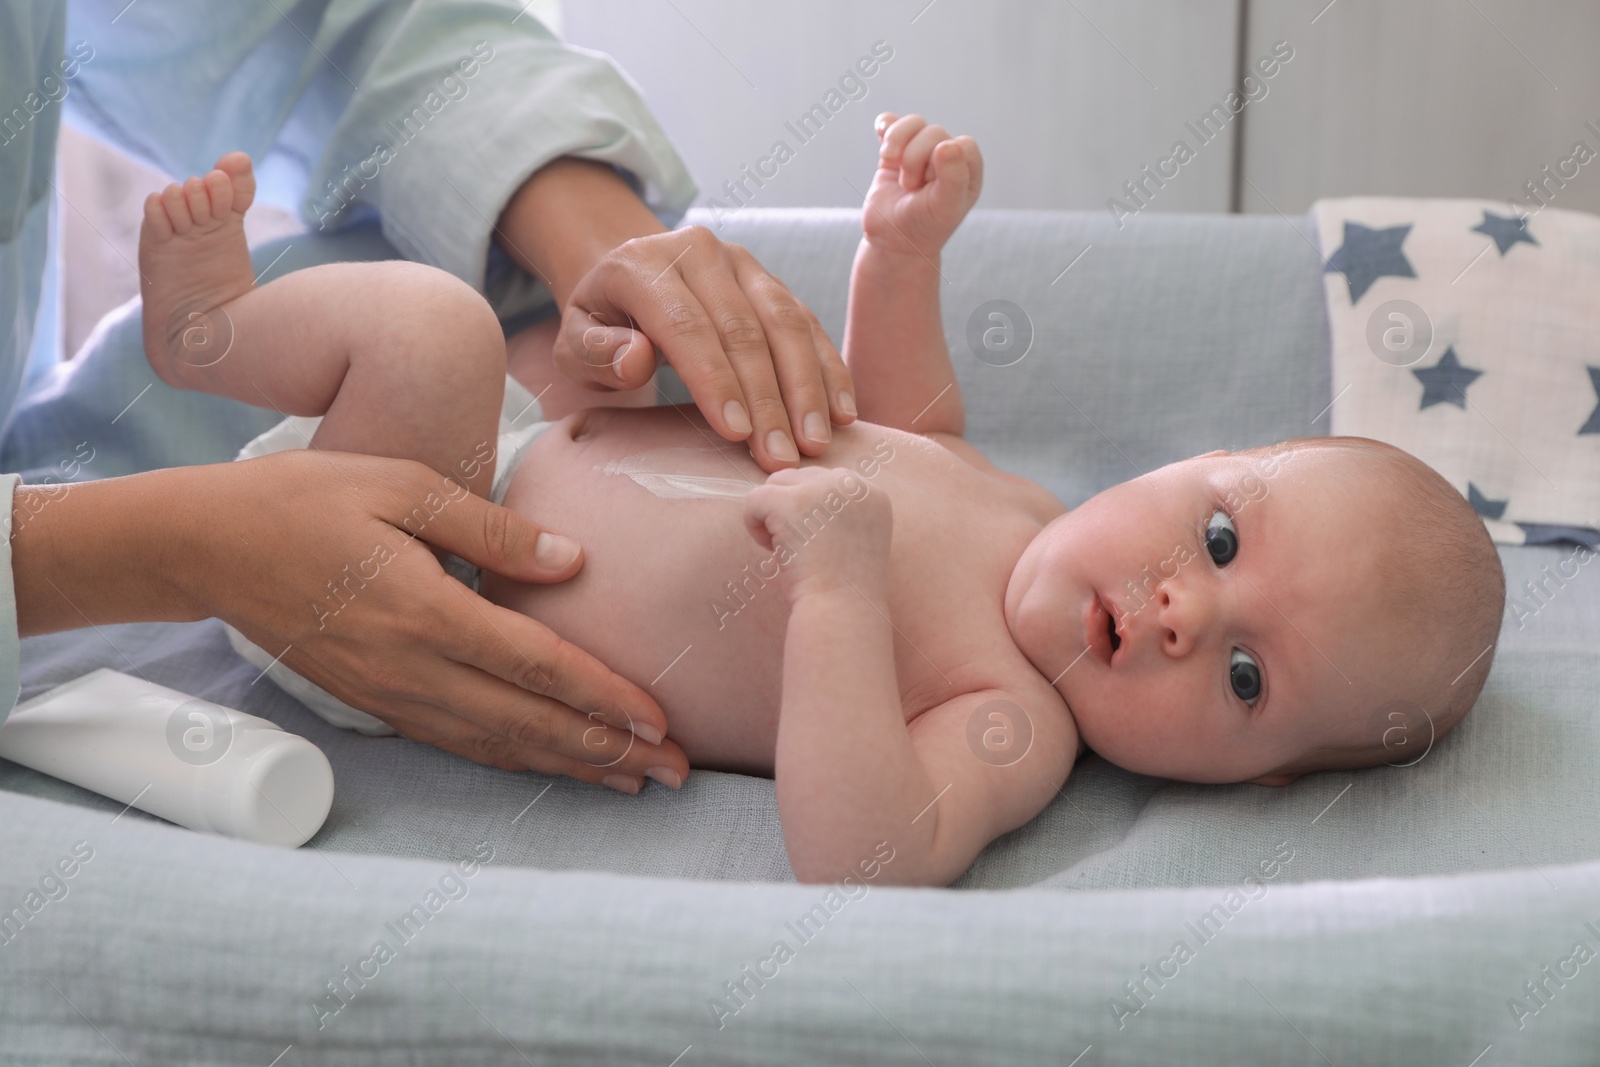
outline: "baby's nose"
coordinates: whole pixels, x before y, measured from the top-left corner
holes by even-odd
[[[1157,617],[1157,637],[1163,652],[1170,657],[1179,658],[1186,656],[1201,642],[1212,624],[1214,614],[1209,599],[1173,582],[1165,582],[1159,589],[1156,597]]]

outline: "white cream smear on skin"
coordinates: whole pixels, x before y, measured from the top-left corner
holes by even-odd
[[[730,459],[724,460],[730,473],[726,476],[692,473],[684,468],[704,468],[708,457],[727,454],[724,450],[711,447],[677,447],[652,450],[627,456],[595,468],[607,474],[626,476],[659,499],[685,500],[690,499],[721,499],[742,500],[757,483],[738,476],[740,472]]]

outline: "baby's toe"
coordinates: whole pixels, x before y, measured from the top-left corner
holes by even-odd
[[[234,186],[233,181],[228,174],[219,169],[214,169],[204,177],[203,182],[209,201],[209,211],[212,219],[225,219],[233,209],[234,197]]]
[[[229,177],[233,185],[232,200],[232,209],[241,212],[246,211],[252,202],[256,186],[252,161],[248,154],[241,151],[226,153],[214,165]]]
[[[194,225],[203,226],[211,222],[210,200],[205,183],[199,177],[189,177],[182,186],[183,198],[186,202]]]
[[[188,233],[193,227],[193,220],[185,195],[184,187],[172,182],[160,193],[160,200],[168,219],[172,232],[180,236]]]
[[[152,239],[160,241],[168,240],[174,235],[173,227],[160,194],[152,192],[146,198],[144,205],[144,218],[146,235]]]

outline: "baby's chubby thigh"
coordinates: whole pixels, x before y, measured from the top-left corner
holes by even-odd
[[[342,265],[363,270],[340,277],[346,287],[348,370],[316,433],[314,447],[418,460],[444,476],[464,480],[475,494],[488,496],[491,472],[465,477],[461,465],[495,443],[505,382],[505,342],[496,315],[480,294],[450,274],[425,265],[396,261]]]

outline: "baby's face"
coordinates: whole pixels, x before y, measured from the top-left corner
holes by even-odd
[[[1397,682],[1403,642],[1383,640],[1372,567],[1385,529],[1378,507],[1331,476],[1335,459],[1327,450],[1305,449],[1269,457],[1208,453],[1113,487],[1051,523],[1028,547],[1011,575],[1004,612],[1019,647],[1067,700],[1083,742],[1108,760],[1135,772],[1196,782],[1287,781],[1289,776],[1274,773],[1325,743],[1356,743],[1374,696]]]

